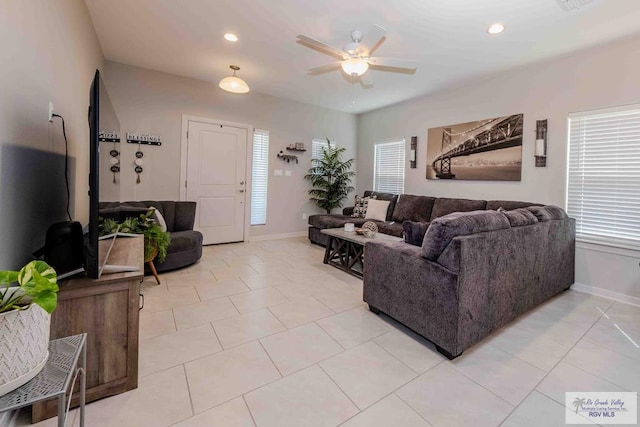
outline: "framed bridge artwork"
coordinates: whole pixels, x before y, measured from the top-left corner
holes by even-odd
[[[523,130],[523,114],[518,114],[489,119],[428,129],[427,140],[427,162],[426,179],[481,180],[492,180],[521,181]]]

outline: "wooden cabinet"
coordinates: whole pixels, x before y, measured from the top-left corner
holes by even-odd
[[[135,237],[117,239],[109,257],[109,264],[137,266],[141,269],[137,272],[103,274],[100,279],[77,278],[61,282],[57,308],[52,315],[51,324],[51,339],[55,339],[87,332],[87,385],[86,398],[88,402],[127,391],[137,387],[138,377],[138,343],[140,295],[139,288],[143,275],[143,237]],[[32,406],[32,423],[57,415],[57,400],[51,400]],[[107,252],[110,241],[101,241],[99,251],[102,255]],[[76,392],[72,401],[72,406],[78,406],[79,400]]]

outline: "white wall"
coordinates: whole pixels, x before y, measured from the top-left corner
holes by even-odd
[[[637,71],[640,67],[640,38],[633,38],[581,52],[569,56],[508,71],[471,81],[459,86],[359,116],[358,127],[358,193],[371,188],[373,179],[373,147],[375,142],[396,137],[404,137],[407,141],[407,156],[410,136],[418,136],[418,169],[407,169],[405,193],[413,194],[480,199],[524,200],[565,206],[567,149],[567,116],[569,112],[640,102],[640,88]],[[445,181],[426,180],[426,137],[428,128],[524,112],[525,122],[522,177],[522,182]],[[640,271],[638,267],[639,253],[610,254],[583,248],[577,248],[576,282],[595,287],[602,291],[618,293],[640,298]],[[549,119],[547,168],[534,168],[535,120]]]
[[[64,143],[60,121],[47,122],[49,100],[53,102],[57,113],[65,117],[66,122],[70,157],[77,159],[71,172],[72,179],[71,212],[75,219],[86,224],[88,217],[88,158],[89,132],[87,118],[90,86],[95,70],[103,66],[103,56],[85,4],[82,0],[31,1],[0,0],[0,129],[0,156],[14,151],[15,147],[35,149],[45,152],[64,153]],[[8,174],[6,166],[0,175],[0,187],[3,192],[2,209],[0,216],[0,269],[19,267],[44,240],[44,230],[35,230],[29,220],[39,213],[46,222],[46,212],[31,212],[17,211],[19,205],[28,204],[25,198],[46,197],[46,194],[24,194],[21,199],[7,200],[4,192],[24,183],[16,182],[16,175]],[[28,161],[23,167],[28,169]],[[4,162],[10,161],[6,156]]]
[[[302,219],[302,213],[318,213],[318,209],[308,203],[308,184],[302,179],[310,166],[310,150],[299,156],[300,164],[286,163],[275,156],[290,143],[303,142],[310,149],[312,137],[329,137],[347,149],[347,158],[355,157],[357,120],[355,115],[331,110],[251,92],[245,95],[229,94],[219,89],[216,84],[107,61],[104,78],[121,125],[122,134],[135,131],[160,135],[163,141],[162,147],[143,147],[145,164],[140,184],[136,184],[133,163],[136,144],[121,144],[121,200],[178,200],[180,195],[180,152],[182,116],[189,115],[251,125],[270,132],[270,144],[267,225],[252,227],[251,237],[304,232],[307,228],[307,221]],[[274,169],[291,170],[293,176],[273,176]]]

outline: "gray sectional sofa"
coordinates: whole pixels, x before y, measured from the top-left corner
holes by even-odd
[[[396,201],[391,220],[380,231],[400,236],[405,228],[405,242],[368,242],[365,246],[363,299],[374,313],[385,313],[431,341],[441,353],[451,359],[530,309],[568,288],[574,283],[575,249],[575,223],[561,208],[524,202],[467,200],[401,195]],[[364,219],[349,217],[347,208],[344,214],[310,219],[309,237],[313,242],[316,235],[312,229],[339,227],[346,222],[358,223]]]
[[[99,207],[101,216],[127,215],[127,212],[136,214],[146,212],[149,207],[154,207],[162,214],[171,237],[171,241],[167,251],[166,261],[160,263],[156,260],[154,264],[158,272],[170,271],[193,264],[202,257],[203,236],[199,231],[193,230],[197,203],[188,201],[129,201],[127,202],[100,202]],[[150,272],[148,265],[145,265],[145,271]]]
[[[541,206],[535,203],[498,200],[489,201],[449,198],[440,198],[402,194],[398,195],[369,191],[364,191],[364,197],[374,196],[379,200],[391,201],[387,211],[386,221],[374,221],[378,226],[380,232],[398,237],[403,237],[403,225],[404,221],[418,222],[427,224],[437,218],[455,212],[464,212],[478,210],[494,210],[500,208],[508,210],[529,206]],[[308,238],[312,243],[325,246],[328,240],[327,236],[321,233],[320,229],[343,227],[345,223],[354,223],[356,227],[361,225],[367,220],[363,218],[352,217],[353,207],[343,208],[343,215],[333,214],[310,215],[308,221],[309,225]]]

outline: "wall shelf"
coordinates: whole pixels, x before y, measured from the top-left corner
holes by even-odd
[[[281,150],[277,155],[278,158],[289,163],[293,161],[295,161],[296,165],[298,162],[298,157],[294,155],[284,154],[285,153]]]

